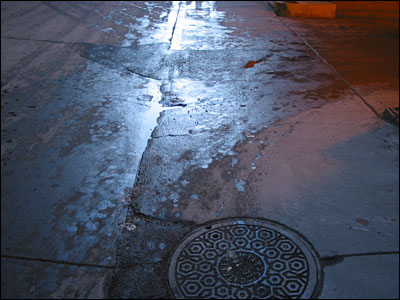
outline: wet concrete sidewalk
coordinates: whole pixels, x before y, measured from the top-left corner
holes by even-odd
[[[2,2],[2,298],[174,298],[168,280],[171,257],[186,235],[206,223],[233,218],[252,218],[279,223],[301,234],[318,254],[322,276],[313,296],[321,298],[398,298],[398,194],[398,128],[380,118],[385,107],[398,105],[398,20],[332,19],[300,19],[278,18],[267,2],[93,2]],[[211,288],[202,286],[200,292],[210,292]],[[233,298],[232,290],[224,296]]]

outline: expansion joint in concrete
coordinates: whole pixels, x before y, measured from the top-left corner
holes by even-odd
[[[26,41],[40,42],[51,43],[63,44],[72,45],[81,45],[100,46],[105,46],[101,44],[97,44],[82,42],[72,42],[58,41],[52,40],[36,39],[22,38],[5,36],[1,36],[2,39],[8,39]]]
[[[49,263],[63,265],[69,265],[81,267],[95,268],[108,269],[114,270],[117,266],[111,266],[94,264],[82,263],[73,262],[61,260],[56,260],[40,258],[25,257],[21,256],[5,255],[1,255],[2,260],[3,259],[8,259],[24,261],[31,261],[41,263]]]
[[[315,55],[333,71],[350,89],[353,93],[357,95],[366,106],[380,118],[382,118],[381,117],[371,104],[369,104],[365,98],[343,77],[331,64],[312,47],[309,43],[294,30],[288,25],[283,21],[281,17],[277,16],[277,17],[285,27],[289,29],[292,33],[304,43]],[[269,4],[268,0],[267,3]]]
[[[129,69],[131,68],[124,66],[126,65],[123,65],[121,66],[129,72],[137,75],[141,77],[147,78],[160,81],[162,79],[158,78],[152,76],[146,75],[135,70]]]
[[[387,252],[374,252],[360,253],[348,254],[331,256],[323,257],[321,258],[321,262],[322,266],[327,267],[335,265],[343,262],[345,258],[362,257],[368,256],[389,255],[399,255],[399,251],[391,251]]]

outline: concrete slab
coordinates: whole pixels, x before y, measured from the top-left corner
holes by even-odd
[[[112,269],[107,269],[92,267],[45,262],[24,260],[2,257],[1,262],[1,299],[41,299],[45,298],[60,299],[100,299],[105,297],[105,284],[112,273]]]
[[[52,79],[45,72],[43,81],[26,76],[35,70],[36,64],[31,64],[9,82],[2,96],[2,138],[3,142],[2,151],[2,254],[104,264],[112,264],[114,255],[113,243],[120,224],[127,206],[122,203],[135,177],[138,163],[159,112],[156,107],[157,95],[153,94],[155,81],[126,73],[125,77],[118,71],[90,62],[84,66],[85,71],[74,70],[75,75]],[[132,148],[128,134],[134,127],[138,131],[134,144],[139,148]],[[59,44],[48,47],[48,55],[59,48]],[[147,121],[141,123],[135,116],[140,113]],[[125,119],[122,114],[128,111],[129,106],[131,110],[130,118]],[[104,72],[108,75],[103,80],[99,74]],[[142,87],[132,91],[130,85]],[[65,74],[60,66],[58,76]],[[9,89],[11,82],[19,87]],[[88,77],[75,76],[86,72]],[[81,86],[78,93],[76,88],[77,84]],[[146,99],[140,100],[143,95],[147,95]],[[116,140],[122,142],[117,147]],[[43,62],[38,58],[37,65]],[[52,67],[46,66],[49,73]],[[130,165],[129,170],[122,170]],[[43,246],[48,250],[43,253]],[[18,215],[18,223],[14,222]],[[19,76],[27,78],[21,80]]]
[[[93,277],[93,282],[99,282],[99,276],[89,272],[80,285],[73,281],[81,278],[79,274],[59,269],[54,270],[55,265],[81,266],[93,264],[106,269],[115,264],[115,244],[122,229],[120,225],[124,221],[131,188],[135,178],[140,158],[161,109],[159,83],[152,79],[128,72],[122,65],[103,65],[86,57],[87,50],[96,44],[115,44],[119,47],[126,40],[126,47],[138,44],[138,37],[147,31],[144,16],[156,19],[169,7],[157,6],[152,13],[143,6],[112,2],[90,3],[77,2],[73,4],[64,3],[2,2],[1,85],[1,150],[2,192],[1,200],[1,257],[16,258],[14,262],[2,263],[2,281],[2,295],[30,298],[30,286],[24,286],[25,282],[41,280],[33,295],[41,298],[88,297],[94,284],[83,284]],[[23,272],[24,265],[19,260],[35,265]],[[97,292],[94,297],[103,297]]]
[[[363,98],[382,117],[386,107],[399,107],[399,63],[398,59],[399,47],[399,25],[398,20],[382,19],[378,20],[342,18],[315,20],[311,19],[298,19],[282,18],[282,21],[322,56]]]
[[[325,275],[324,280],[324,285],[319,299],[399,299],[399,289],[398,285],[399,279],[399,254],[387,254],[385,255],[371,255],[347,257],[340,259],[336,264],[325,266],[324,271]]]
[[[132,20],[130,16],[124,12],[128,9],[139,17],[145,17],[146,11],[139,6],[137,7],[119,2],[98,3],[94,2],[77,2],[73,3],[65,2],[56,3],[48,2],[41,3],[15,2],[3,1],[1,12],[3,26],[1,30],[2,38],[12,38],[72,43],[113,44],[122,42],[129,31],[129,25]],[[150,14],[153,18],[158,13]]]
[[[398,141],[396,141],[396,128],[387,126],[365,107],[361,106],[358,99],[347,98],[341,102],[331,103],[317,109],[312,109],[275,124],[252,135],[234,147],[234,152],[239,154],[212,163],[203,169],[191,170],[183,173],[177,182],[190,182],[185,186],[179,185],[167,188],[179,194],[179,200],[174,202],[166,202],[159,206],[166,209],[169,219],[179,215],[179,219],[201,223],[215,219],[238,216],[261,217],[274,220],[296,229],[303,233],[323,256],[371,251],[398,251],[398,184]],[[358,223],[359,219],[367,220],[367,224]],[[374,160],[374,155],[378,155],[379,160]],[[336,232],[332,236],[325,232]],[[194,200],[192,194],[199,195]]]

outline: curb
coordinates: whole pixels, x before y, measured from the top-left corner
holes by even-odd
[[[293,2],[285,1],[274,1],[274,10],[277,15],[285,17],[305,17],[328,18],[334,18],[336,14],[336,4],[331,2],[323,1],[291,1]]]
[[[341,17],[364,18],[399,18],[399,1],[268,1],[278,16],[287,17],[330,18]]]

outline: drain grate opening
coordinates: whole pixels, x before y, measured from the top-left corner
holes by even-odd
[[[318,256],[309,243],[297,233],[280,224],[266,220],[241,218],[242,219],[231,219],[198,228],[185,238],[173,254],[169,270],[169,283],[175,298],[216,298],[253,299],[283,298],[287,299],[296,298],[316,298],[322,284],[322,274]]]

